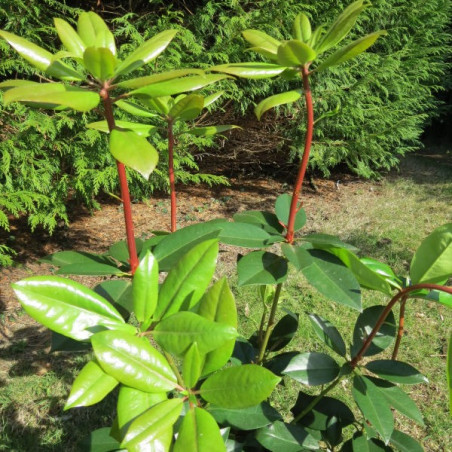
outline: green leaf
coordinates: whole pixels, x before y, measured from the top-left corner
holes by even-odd
[[[178,31],[170,29],[159,33],[145,42],[135,50],[117,67],[115,76],[124,75],[148,63],[153,60],[165,50]],[[132,86],[124,86],[129,88]]]
[[[225,91],[223,90],[216,92],[209,95],[204,98],[204,108],[205,108],[212,104],[217,100],[223,95]]]
[[[122,279],[111,279],[103,282],[94,287],[94,291],[111,303],[121,314],[124,318],[128,318],[133,309],[132,286],[129,281]]]
[[[267,401],[260,404],[246,408],[234,409],[229,409],[211,405],[207,408],[219,424],[223,425],[229,425],[237,429],[246,431],[260,428],[278,420],[282,420],[281,416]]]
[[[179,312],[163,319],[156,327],[154,331],[154,338],[160,346],[171,353],[181,357],[185,354],[193,343],[196,342],[200,354],[205,354],[223,345],[237,336],[236,328],[225,324],[218,323],[208,320],[203,317],[192,312]]]
[[[156,247],[153,252],[159,263],[160,271],[169,271],[179,259],[195,246],[199,243],[217,237],[219,234],[224,222],[214,221],[196,224],[180,229],[173,233],[168,235],[161,240]]]
[[[23,307],[28,314],[43,325],[65,336],[78,340],[87,340],[94,332],[106,328],[114,329],[135,330],[131,325],[126,325],[119,312],[104,299],[91,290],[80,284],[65,278],[48,276],[44,277],[39,276],[25,279],[13,284],[13,288]]]
[[[341,335],[335,326],[327,320],[318,315],[314,314],[308,314],[308,317],[314,330],[316,334],[322,341],[325,344],[341,356],[345,357],[346,353],[346,346],[344,341]]]
[[[292,200],[292,196],[288,194],[282,194],[276,199],[275,208],[275,212],[278,219],[281,223],[287,226],[289,221],[290,209],[291,204]],[[300,229],[305,225],[306,221],[306,214],[303,208],[298,208],[295,218],[294,230],[296,231]]]
[[[380,440],[373,437],[368,437],[368,431],[370,427],[366,423],[365,427],[367,434],[359,432],[354,434],[352,438],[345,442],[341,449],[341,452],[394,452],[392,448],[386,445]]]
[[[215,269],[218,252],[218,242],[215,238],[197,244],[184,255],[170,271],[160,290],[158,305],[154,317],[157,319],[161,319],[181,310],[189,310],[200,300],[210,281],[214,273]]]
[[[334,359],[324,353],[312,352],[299,354],[292,358],[287,366],[282,373],[297,381],[310,386],[322,385],[333,381],[339,374],[340,368]]]
[[[217,74],[210,74],[202,76],[197,76],[185,77],[154,83],[132,91],[128,94],[144,98],[149,97],[154,98],[152,97],[171,96],[177,94],[198,90],[204,87],[217,82],[226,78],[228,76]]]
[[[422,446],[412,437],[398,430],[394,430],[389,441],[392,445],[396,447],[400,452],[423,452],[424,450]]]
[[[201,355],[198,349],[197,342],[193,342],[189,347],[183,358],[182,373],[185,385],[187,388],[191,388],[195,386],[201,375],[202,368],[202,364],[203,364]]]
[[[284,348],[292,339],[296,333],[298,329],[298,315],[290,312],[282,318],[278,322],[273,329],[269,338],[267,349],[272,352],[280,350]]]
[[[148,137],[156,130],[156,126],[120,120],[116,120],[115,123],[116,127],[127,130],[132,131],[137,135],[141,137]],[[87,124],[86,128],[94,129],[106,133],[110,133],[109,127],[107,121],[99,121]]]
[[[428,237],[424,239],[413,257],[410,267],[410,277],[413,284],[425,283],[444,284],[452,275],[452,222],[439,227],[432,232]]]
[[[30,85],[38,86],[41,84],[40,83],[27,80],[13,79],[11,80],[6,80],[0,83],[0,89],[5,90],[18,87]]]
[[[220,125],[216,126],[195,127],[183,133],[190,134],[196,136],[201,136],[203,137],[212,136],[219,133],[223,133],[230,130],[239,128],[240,130],[241,127],[234,125]]]
[[[270,212],[262,211],[245,211],[234,214],[233,218],[236,222],[253,224],[257,225],[263,229],[271,234],[277,235],[282,233],[284,229],[280,223],[276,215]]]
[[[119,442],[110,435],[111,427],[104,427],[93,431],[79,443],[80,450],[88,452],[107,452],[119,450],[120,446]]]
[[[108,255],[112,257],[125,265],[129,265],[129,251],[128,246],[126,240],[121,240],[111,245],[108,251]],[[140,253],[143,247],[143,242],[140,238],[135,238],[135,245],[137,253]]]
[[[276,237],[271,235],[259,226],[250,223],[230,222],[225,222],[220,233],[219,238],[221,243],[248,248],[262,248],[268,246],[275,241],[282,241],[284,237],[280,236]]]
[[[196,94],[191,94],[184,97],[175,104],[169,111],[168,116],[174,120],[188,121],[196,118],[200,113],[204,107],[204,97],[200,95]]]
[[[15,35],[6,31],[0,30],[0,36],[7,41],[9,45],[15,49],[19,54],[23,58],[35,67],[42,71],[44,71],[50,75],[63,80],[74,81],[78,81],[83,80],[83,76],[69,66],[59,61],[53,61],[53,55],[49,52],[25,39]]]
[[[177,386],[177,379],[165,358],[144,339],[126,333],[115,331],[104,331],[94,335],[91,339],[94,352],[102,369],[107,373],[123,384],[140,390],[146,392],[154,393],[172,390]]]
[[[258,48],[263,50],[276,58],[278,47],[280,46],[281,42],[261,31],[252,29],[249,29],[242,32],[242,35],[246,41],[248,41],[254,48]]]
[[[361,310],[361,293],[359,284],[352,272],[337,258],[326,252],[321,250],[311,249],[307,250],[301,247],[294,247],[285,243],[282,248],[284,254],[295,267],[301,271],[311,285],[328,298],[336,302],[350,307],[354,309]]]
[[[362,53],[375,43],[375,42],[379,37],[388,34],[384,30],[372,33],[354,41],[350,44],[338,50],[331,55],[324,61],[318,66],[313,70],[317,72],[327,69],[332,66],[338,65],[353,58],[358,55]]]
[[[158,162],[158,154],[154,147],[144,138],[132,131],[114,129],[110,134],[109,148],[115,159],[140,173],[144,178],[148,179],[150,175],[154,170]]]
[[[90,11],[91,12],[82,12],[79,17],[77,27],[78,34],[86,46],[87,47],[95,47],[108,48],[114,56],[116,53],[116,48],[113,35],[101,17],[94,12]]]
[[[104,264],[93,261],[91,262],[77,263],[65,265],[60,268],[55,274],[62,275],[84,275],[99,276],[116,275],[120,275],[124,272],[115,266]]]
[[[317,440],[304,429],[297,425],[286,424],[285,422],[277,421],[272,424],[258,430],[256,436],[257,441],[268,450],[274,452],[296,452],[306,450],[319,450],[319,444]]]
[[[277,56],[277,61],[281,66],[292,67],[299,67],[304,65],[309,62],[313,61],[316,57],[316,52],[308,45],[300,41],[296,40],[290,40],[284,42],[278,47]]]
[[[248,63],[234,63],[216,66],[209,69],[213,71],[218,72],[222,72],[227,74],[244,78],[255,79],[261,79],[274,77],[280,74],[286,70],[286,67],[274,64],[254,62]]]
[[[452,333],[449,340],[449,342],[447,356],[447,366],[446,370],[448,386],[449,390],[449,410],[451,414],[452,412]]]
[[[299,13],[296,17],[293,24],[293,37],[298,40],[307,43],[309,42],[312,33],[311,26],[309,19],[304,13]]]
[[[333,47],[346,37],[349,32],[354,25],[358,16],[369,4],[364,0],[358,0],[349,5],[338,17],[333,23],[315,48],[318,54],[320,54]]]
[[[449,308],[452,308],[452,294],[439,290],[423,290],[419,291],[414,291],[410,293],[410,298],[419,298],[427,300],[431,300],[439,303]]]
[[[86,112],[91,110],[98,105],[100,98],[97,93],[80,88],[71,86],[67,86],[59,83],[42,83],[38,85],[28,85],[22,86],[8,90],[3,96],[3,100],[6,105],[12,102],[26,102],[32,105],[36,104],[40,107],[55,109],[61,106],[71,108],[77,111]]]
[[[234,297],[230,289],[226,278],[222,278],[216,282],[202,298],[198,308],[198,314],[209,320],[230,326],[237,329],[237,312]],[[231,339],[222,346],[210,352],[205,356],[204,365],[202,369],[202,375],[206,375],[219,369],[227,363],[232,354],[235,344],[235,339]]]
[[[132,288],[134,312],[138,321],[146,324],[151,318],[157,306],[159,286],[159,273],[158,264],[154,256],[148,251],[139,264],[134,274]]]
[[[301,240],[305,241],[311,244],[315,247],[322,249],[322,246],[327,247],[345,248],[353,252],[359,252],[358,248],[355,247],[342,241],[337,237],[329,234],[313,233],[314,234],[309,234],[302,237],[301,236]]]
[[[101,47],[88,47],[83,54],[84,65],[94,78],[103,82],[112,78],[116,64],[116,60],[110,49]]]
[[[351,355],[355,356],[358,352],[376,324],[378,319],[386,307],[377,305],[365,309],[358,317],[354,328],[353,337],[353,343],[351,349]],[[363,356],[369,356],[377,354],[381,352],[391,345],[396,335],[396,322],[393,312],[391,311],[376,335],[371,344]]]
[[[81,264],[86,263],[90,263],[94,262],[113,265],[113,261],[108,257],[86,252],[72,251],[62,251],[47,256],[41,259],[40,258],[40,262],[48,263],[52,265],[61,267],[66,265],[79,263]]]
[[[226,452],[226,448],[218,426],[211,414],[202,408],[195,407],[187,412],[180,427],[178,436],[173,448],[173,452],[186,452],[190,451],[203,452]]]
[[[109,375],[107,375],[95,361],[89,361],[80,372],[74,381],[67,401],[64,410],[65,410],[75,407],[86,406],[90,406],[99,402],[118,385],[118,381]]]
[[[58,18],[54,18],[55,28],[62,43],[66,49],[76,57],[83,58],[83,54],[86,48],[85,44],[77,33],[74,29],[69,23],[62,19]]]
[[[264,113],[268,110],[277,106],[285,104],[292,103],[296,101],[300,98],[302,94],[302,90],[294,90],[291,91],[274,95],[267,98],[262,101],[256,106],[254,112],[259,121]]]
[[[240,286],[260,284],[278,284],[284,282],[287,277],[287,261],[283,258],[275,254],[263,251],[254,251],[242,257],[237,264],[238,280],[238,285]]]
[[[365,368],[381,377],[394,383],[409,384],[428,383],[428,379],[412,366],[406,363],[394,360],[385,360],[381,359],[370,362],[365,365]]]
[[[369,377],[367,377],[371,380],[381,393],[381,394],[391,406],[402,414],[416,422],[423,427],[424,424],[422,414],[412,399],[399,387],[385,380]]]
[[[133,102],[123,100],[119,100],[115,102],[116,106],[132,115],[142,117],[153,118],[157,117],[156,113],[149,111],[140,105]],[[118,121],[115,122],[118,123]]]
[[[122,433],[124,434],[131,422],[150,408],[155,405],[168,399],[166,392],[154,393],[153,394],[141,391],[136,389],[121,385],[119,392],[117,406],[118,426]]]
[[[181,413],[183,405],[182,399],[174,398],[160,403],[151,408],[134,420],[131,424],[120,447],[126,448],[128,452],[142,452],[146,450],[152,451],[153,450],[169,450],[172,437],[172,428]]]
[[[400,290],[402,289],[401,281],[395,274],[389,265],[380,262],[374,259],[368,258],[361,258],[360,261],[373,271],[385,277],[386,281],[392,286]]]
[[[268,370],[260,366],[252,364],[245,365],[227,368],[212,375],[205,380],[200,389],[201,396],[207,401],[224,408],[244,408],[256,405],[268,398],[273,390],[281,379]]]
[[[385,398],[381,397],[379,389],[366,377],[355,376],[353,382],[352,394],[354,399],[365,418],[382,437],[387,444],[390,439],[394,429],[394,422],[392,413],[390,407]]]
[[[52,330],[51,337],[51,346],[50,353],[57,352],[55,351],[74,352],[85,351],[91,349],[91,344],[87,342],[81,342],[62,335],[53,331]]]

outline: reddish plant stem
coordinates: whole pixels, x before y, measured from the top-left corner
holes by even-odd
[[[174,143],[173,124],[173,120],[168,120],[168,154],[169,176],[170,187],[171,207],[171,232],[175,232],[177,228],[176,223],[176,215],[177,211],[176,198],[175,179],[174,168]]]
[[[438,290],[452,294],[452,287],[448,287],[434,284],[421,283],[406,288],[397,293],[388,304],[380,316],[375,326],[369,335],[361,348],[354,358],[350,362],[351,367],[355,368],[364,355],[371,343],[383,324],[390,311],[399,300],[409,297],[410,292],[423,289]]]
[[[406,296],[401,299],[400,303],[399,324],[397,336],[393,351],[392,357],[393,361],[397,359],[398,352],[401,342],[403,336],[404,328],[405,314],[405,310],[407,298],[407,296]]]
[[[134,274],[139,264],[136,248],[132,215],[130,195],[128,185],[125,167],[121,162],[116,161],[120,187],[121,198],[123,205],[127,242],[129,254],[129,262],[131,269],[131,273]],[[112,101],[109,95],[108,87],[104,87],[100,92],[102,98],[105,111],[105,115],[110,133],[115,127],[115,122],[113,114]]]
[[[302,69],[303,86],[304,92],[307,115],[307,126],[304,150],[297,177],[293,191],[287,227],[286,240],[289,243],[293,243],[294,237],[294,231],[295,219],[298,208],[298,201],[300,194],[308,163],[312,140],[314,123],[314,118],[312,96],[309,81],[309,75],[308,66],[304,65]]]

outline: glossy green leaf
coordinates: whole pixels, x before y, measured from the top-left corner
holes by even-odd
[[[129,101],[121,100],[115,102],[116,106],[130,114],[136,116],[151,118],[155,118],[157,116],[155,112],[151,112],[142,106],[133,102]]]
[[[113,76],[116,64],[116,60],[114,56],[111,51],[107,48],[99,47],[88,47],[85,51],[83,56],[84,64],[86,68],[91,74],[95,78],[103,82],[109,79]]]
[[[301,247],[294,247],[285,243],[282,248],[284,254],[295,267],[301,271],[311,285],[328,298],[338,303],[343,304],[357,310],[361,311],[361,292],[359,283],[351,271],[337,258],[326,252],[321,250],[312,249],[307,250]]]
[[[246,365],[230,367],[216,373],[207,378],[200,388],[201,395],[206,401],[225,408],[244,408],[256,405],[267,399],[281,379],[268,370],[260,366],[252,364],[246,364]]]
[[[160,82],[174,79],[182,77],[186,75],[192,75],[194,74],[202,76],[205,75],[205,72],[199,69],[178,69],[169,71],[136,78],[126,80],[114,85],[123,88],[134,89]]]
[[[113,55],[116,55],[116,48],[113,35],[101,17],[94,12],[90,11],[91,12],[82,12],[79,17],[77,25],[77,30],[78,34],[86,46],[87,47],[100,47],[109,49]]]
[[[75,251],[61,251],[47,256],[41,259],[40,258],[40,262],[48,263],[52,265],[61,267],[66,265],[80,263],[89,263],[93,262],[102,263],[108,265],[112,265],[113,261],[109,257],[98,255],[92,253]]]
[[[309,234],[302,237],[301,240],[305,241],[318,248],[327,247],[333,247],[349,249],[350,251],[355,252],[360,251],[354,246],[346,243],[342,241],[337,237],[329,234],[313,233],[314,234]]]
[[[157,350],[152,347],[146,339],[131,335],[126,333],[115,331],[104,331],[94,335],[91,339],[94,352],[99,363],[103,370],[123,384],[140,390],[146,392],[155,393],[172,390],[177,386],[177,379],[167,361]]]
[[[398,289],[402,289],[401,281],[395,274],[389,265],[380,262],[374,259],[370,258],[362,258],[359,260],[369,268],[375,272],[385,277],[385,278],[390,285]]]
[[[125,129],[133,132],[137,135],[141,137],[148,137],[156,130],[156,126],[151,125],[132,122],[120,120],[116,120],[115,125],[120,129]],[[102,121],[99,121],[87,124],[86,128],[94,129],[100,131],[104,133],[110,133],[109,127],[107,121],[106,120]]]
[[[156,404],[167,400],[167,396],[166,392],[154,393],[153,394],[141,391],[137,389],[121,385],[119,392],[117,406],[118,426],[121,432],[124,433],[132,421]]]
[[[309,42],[312,33],[311,26],[309,19],[304,13],[299,13],[296,17],[293,24],[293,37],[298,40],[307,43]]]
[[[38,86],[41,83],[27,80],[14,79],[10,80],[6,80],[0,83],[0,89],[5,90],[18,87],[30,85]]]
[[[122,270],[115,266],[91,261],[92,262],[77,263],[65,265],[60,268],[55,274],[62,275],[83,275],[100,276],[115,275],[119,275],[124,274]]]
[[[228,325],[214,322],[192,312],[185,311],[174,314],[159,322],[154,331],[154,337],[158,344],[167,351],[178,356],[183,356],[194,342],[196,342],[200,354],[205,354],[223,345],[237,336],[236,328]]]
[[[197,342],[195,341],[190,345],[183,358],[182,373],[185,385],[187,388],[191,388],[195,386],[201,375],[203,361],[198,349]]]
[[[291,91],[274,95],[267,98],[262,101],[256,106],[254,112],[259,121],[263,114],[268,110],[275,107],[280,105],[292,103],[296,101],[300,98],[302,94],[301,90],[295,90]]]
[[[375,42],[379,37],[387,34],[387,31],[378,31],[365,36],[352,42],[352,43],[338,50],[331,55],[318,66],[314,69],[317,72],[324,70],[332,66],[338,65],[353,58],[358,55],[362,53],[375,43]]]
[[[88,342],[81,342],[62,335],[53,331],[51,333],[51,346],[50,353],[59,351],[68,352],[76,352],[85,351],[91,349],[91,344]]]
[[[150,175],[154,170],[158,162],[158,154],[154,147],[143,137],[132,131],[115,129],[110,134],[110,138],[109,145],[110,151],[115,158],[117,160],[140,173],[144,178],[148,179]]]
[[[275,208],[275,212],[278,219],[281,223],[287,226],[289,219],[292,196],[288,194],[282,194],[276,199]],[[300,229],[305,225],[306,221],[306,215],[305,210],[300,207],[295,216],[294,230],[296,231]]]
[[[159,286],[159,274],[158,263],[154,256],[148,251],[144,257],[141,260],[134,274],[132,286],[134,313],[138,321],[146,323],[150,320],[157,306]]]
[[[385,398],[381,396],[380,392],[376,386],[366,377],[355,376],[353,382],[352,394],[354,399],[365,418],[382,437],[387,444],[390,439],[394,429],[394,422],[392,413],[390,407]]]
[[[243,223],[248,223],[257,225],[271,234],[281,234],[284,228],[283,227],[274,213],[263,211],[245,211],[234,214],[233,219],[238,222]]]
[[[45,72],[50,75],[63,80],[74,81],[79,81],[83,79],[83,76],[69,66],[59,61],[53,61],[53,55],[49,52],[25,39],[3,30],[0,30],[0,36],[7,41],[9,45],[17,51],[21,57],[40,70]]]
[[[42,83],[38,85],[28,85],[22,86],[8,90],[3,96],[3,100],[6,105],[12,102],[26,102],[30,104],[38,104],[39,108],[44,104],[45,108],[56,108],[62,106],[71,108],[77,111],[86,112],[93,109],[98,105],[100,98],[98,94],[81,88],[63,85],[59,83]]]
[[[394,430],[389,441],[391,445],[395,446],[400,452],[423,452],[424,448],[412,437],[398,430]]]
[[[215,238],[197,244],[184,255],[170,271],[160,289],[159,300],[155,315],[155,319],[161,319],[182,310],[188,310],[198,303],[206,289],[214,273],[215,269],[218,252],[218,242]]]
[[[121,314],[124,318],[128,318],[133,309],[132,285],[131,285],[130,281],[122,279],[109,279],[111,280],[104,281],[94,287],[94,291],[111,303]]]
[[[365,309],[358,317],[354,328],[353,337],[353,343],[351,349],[351,355],[355,356],[358,352],[376,324],[378,319],[386,307],[377,305]],[[384,350],[392,344],[396,335],[396,322],[393,312],[391,311],[376,335],[371,344],[363,356],[369,356],[377,354]]]
[[[334,359],[324,353],[312,352],[299,354],[292,358],[287,366],[282,373],[297,381],[310,386],[322,385],[333,381],[339,374],[340,368]]]
[[[449,391],[449,410],[451,414],[452,412],[452,333],[449,339],[449,341],[447,355],[447,365],[446,372]]]
[[[290,312],[281,318],[275,326],[270,335],[268,343],[267,350],[274,352],[283,349],[292,339],[296,333],[298,329],[298,315]]]
[[[165,50],[177,33],[177,30],[173,30],[169,29],[159,33],[145,42],[134,51],[117,67],[115,75],[117,76],[126,74],[148,63],[153,60]],[[124,86],[129,88],[132,86]]]
[[[68,399],[64,408],[66,410],[75,407],[86,406],[90,406],[99,402],[118,385],[118,381],[109,375],[107,375],[95,361],[89,361],[80,372],[74,381]]]
[[[151,408],[134,420],[128,429],[121,446],[127,449],[128,452],[158,451],[159,450],[165,451],[169,449],[172,437],[172,428],[181,413],[183,405],[182,399],[174,398],[160,403]]]
[[[202,298],[198,308],[198,314],[207,319],[213,321],[230,326],[237,329],[237,311],[234,298],[226,278],[222,278],[216,282]],[[235,339],[231,339],[222,346],[208,353],[205,357],[204,365],[202,369],[202,374],[206,375],[219,369],[227,363],[232,354],[235,344]]]
[[[111,245],[108,251],[108,255],[112,257],[120,262],[126,265],[130,264],[129,263],[129,251],[128,246],[126,240],[121,240]],[[135,245],[137,253],[141,252],[143,245],[143,240],[139,239],[140,238],[135,238]]]
[[[86,47],[83,41],[74,29],[69,23],[62,19],[58,18],[54,18],[55,28],[62,43],[66,49],[76,57],[83,58],[83,54],[86,48]]]
[[[282,420],[281,416],[267,401],[260,404],[246,408],[236,409],[229,409],[211,405],[207,408],[219,424],[223,425],[229,425],[237,429],[248,431],[260,428],[270,424],[275,421]]]
[[[294,351],[290,352],[286,352],[280,353],[265,361],[264,366],[276,375],[283,377],[283,373],[286,368],[294,357],[298,355],[298,352]],[[250,362],[254,362],[257,352],[253,349],[254,353]]]
[[[166,117],[168,114],[170,109],[174,102],[174,99],[170,96],[161,96],[154,98],[141,98],[142,103],[146,104],[146,107],[158,113],[162,116]]]
[[[346,37],[355,23],[358,16],[369,4],[364,0],[358,0],[349,5],[337,18],[330,27],[316,47],[318,54],[322,53],[333,47]]]
[[[318,315],[312,313],[307,314],[315,333],[321,339],[323,343],[329,347],[341,356],[345,357],[346,353],[346,346],[344,341],[341,335],[337,329],[332,323]]]
[[[105,428],[100,428],[93,431],[79,443],[80,450],[87,452],[107,452],[116,451],[120,449],[120,443],[110,435],[111,429],[110,427],[103,427]]]
[[[388,360],[383,359],[370,362],[365,365],[366,369],[387,380],[395,383],[406,384],[428,383],[428,379],[412,366],[406,363],[394,360]]]
[[[284,238],[280,237],[270,236],[270,234],[260,227],[256,225],[248,223],[232,222],[228,222],[223,224],[219,237],[220,242],[231,245],[249,248],[263,248],[268,246],[276,240],[281,242]]]
[[[192,135],[205,137],[210,136],[217,134],[226,132],[233,129],[242,128],[235,125],[220,125],[216,126],[195,127],[183,133],[191,134]]]
[[[439,290],[422,290],[418,291],[414,291],[410,293],[410,298],[419,298],[427,300],[431,300],[439,303],[449,308],[452,308],[452,294]]]
[[[290,67],[299,67],[304,65],[309,62],[313,61],[316,57],[316,52],[309,45],[298,40],[291,40],[283,42],[278,48],[277,55],[277,61],[280,65]]]
[[[268,450],[274,452],[295,452],[307,450],[319,450],[319,444],[317,440],[304,429],[297,425],[286,424],[285,422],[277,421],[270,425],[259,429],[256,435],[257,441]]]
[[[93,291],[78,283],[65,278],[49,276],[43,277],[39,276],[25,279],[13,284],[16,295],[27,313],[43,325],[65,336],[78,340],[86,340],[96,331],[106,328],[134,331],[134,327],[125,324],[123,319],[117,310],[109,303]]]
[[[212,71],[225,73],[231,75],[244,78],[255,79],[261,79],[274,77],[280,74],[286,70],[286,67],[274,64],[254,62],[248,63],[234,63],[216,66],[211,68]]]
[[[220,90],[222,91],[215,92],[209,95],[204,97],[204,108],[208,107],[221,97],[225,92],[224,90]]]
[[[413,257],[410,267],[410,276],[412,284],[425,283],[433,283],[444,284],[452,275],[452,223],[448,223],[434,230],[428,237],[424,239]]]
[[[195,246],[199,243],[217,237],[219,234],[224,222],[214,221],[196,224],[180,229],[162,239],[152,252],[159,262],[160,271],[169,271],[179,259]]]
[[[375,385],[392,408],[396,409],[400,413],[422,426],[424,425],[422,414],[414,402],[401,388],[385,380],[369,377],[368,377]]]
[[[195,119],[199,115],[202,110],[204,106],[204,97],[200,95],[196,94],[191,94],[184,97],[177,102],[169,111],[168,116],[174,120],[188,121]]]
[[[195,407],[187,412],[180,427],[178,436],[173,448],[173,452],[186,452],[190,451],[203,452],[226,452],[226,448],[218,426],[211,414],[202,408]]]
[[[261,31],[252,29],[249,29],[242,32],[242,35],[246,41],[247,41],[254,47],[259,48],[264,50],[275,57],[277,53],[278,48],[281,42]]]
[[[287,267],[287,261],[283,258],[275,254],[263,251],[254,251],[242,257],[237,264],[238,280],[238,285],[240,286],[260,284],[278,284],[284,282],[287,277],[288,268]]]
[[[345,442],[341,449],[341,452],[394,452],[392,448],[386,445],[380,440],[374,437],[369,437],[368,434],[360,433],[355,433],[352,438]],[[365,427],[367,433],[370,427],[366,423]]]

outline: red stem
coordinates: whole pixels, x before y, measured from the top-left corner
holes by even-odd
[[[286,241],[289,243],[293,243],[294,237],[294,231],[295,219],[298,208],[298,201],[306,171],[308,163],[312,140],[314,122],[314,118],[312,96],[309,81],[309,74],[308,67],[306,64],[302,69],[303,86],[304,90],[305,100],[307,115],[307,126],[304,150],[293,192],[287,228]]]
[[[448,287],[434,284],[417,284],[406,288],[397,293],[391,300],[382,313],[371,333],[369,335],[361,348],[357,354],[350,362],[350,367],[355,368],[358,362],[362,359],[364,354],[367,350],[371,343],[386,319],[389,313],[396,303],[401,299],[408,298],[410,292],[422,289],[437,290],[443,291],[452,294],[452,287]]]
[[[125,222],[127,242],[129,254],[129,262],[131,269],[131,273],[134,274],[139,263],[136,248],[134,233],[134,229],[132,217],[131,203],[125,167],[121,162],[116,161],[120,187],[121,199],[123,203],[124,216]],[[115,122],[113,114],[112,101],[109,95],[108,87],[104,87],[101,91],[100,94],[102,98],[105,111],[105,115],[110,133],[115,127]]]
[[[169,179],[170,185],[171,207],[171,232],[175,232],[177,228],[176,223],[176,211],[177,213],[176,198],[175,180],[174,169],[174,143],[173,124],[172,120],[168,120],[168,151]]]
[[[400,303],[399,323],[398,332],[395,345],[393,350],[392,359],[395,360],[397,359],[398,352],[401,342],[403,335],[404,330],[405,312],[407,297],[403,297]]]

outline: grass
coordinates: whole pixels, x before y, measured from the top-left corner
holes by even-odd
[[[330,203],[307,205],[308,223],[306,227],[309,232],[323,232],[336,235],[360,248],[363,254],[387,262],[399,274],[406,275],[413,252],[425,236],[438,226],[452,220],[452,187],[450,167],[433,163],[421,157],[411,157],[403,167],[401,175],[390,176],[379,182],[351,183],[338,189],[339,201],[334,205]],[[77,443],[93,429],[110,425],[114,416],[115,393],[99,404],[92,407],[62,411],[72,382],[88,358],[87,354],[46,354],[45,345],[33,342],[42,336],[42,331],[35,331],[35,324],[28,324],[19,311],[12,319],[6,316],[0,319],[2,325],[27,324],[22,334],[15,333],[10,346],[0,349],[0,450],[17,451],[79,451]],[[452,314],[443,307],[430,303],[416,301],[407,306],[406,332],[398,359],[411,363],[428,377],[430,384],[404,387],[419,406],[425,417],[425,427],[418,426],[396,413],[397,428],[415,436],[427,451],[452,451],[445,373],[446,340],[450,334]],[[328,352],[315,336],[305,312],[314,312],[330,320],[342,333],[347,343],[351,342],[352,331],[358,312],[330,302],[313,290],[300,275],[292,272],[283,289],[281,307],[300,314],[298,333],[286,350]],[[240,319],[240,333],[248,338],[260,323],[261,308],[255,288],[234,288]],[[286,388],[275,391],[272,402],[277,408],[285,409],[289,420],[289,408],[294,404],[299,390],[316,393],[319,388],[306,388],[293,381],[286,380]],[[346,383],[332,393],[351,405],[350,385]],[[370,292],[365,292],[363,301],[364,307],[388,301]],[[232,274],[232,269],[221,265],[226,274]],[[280,308],[279,317],[285,314]]]

